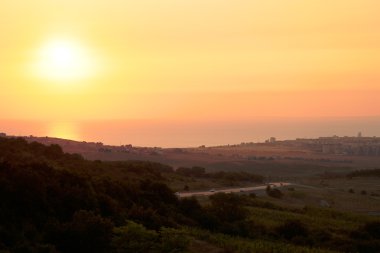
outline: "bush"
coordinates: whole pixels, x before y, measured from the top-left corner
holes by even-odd
[[[303,239],[309,235],[309,231],[306,225],[301,222],[298,220],[288,220],[283,224],[279,226],[275,229],[275,232],[281,237],[287,240],[291,240],[294,241],[299,244],[301,244],[305,241]]]
[[[365,224],[363,230],[369,234],[372,238],[380,239],[380,221],[372,221],[374,222],[369,222]]]
[[[177,167],[176,173],[186,176],[201,177],[205,175],[205,168],[201,167],[195,167],[189,168],[183,167],[179,167],[178,169]]]
[[[278,198],[279,199],[283,197],[283,193],[278,189],[275,189],[271,188],[268,184],[266,191],[267,195],[274,198]]]
[[[236,221],[243,220],[247,217],[248,211],[244,207],[244,202],[245,202],[244,198],[239,196],[240,195],[231,194],[217,193],[209,197],[211,201],[211,205],[210,209],[211,213],[215,214],[221,221],[228,222],[232,222]]]
[[[189,240],[183,232],[174,229],[168,228],[161,228],[158,232],[151,230],[146,229],[143,225],[135,223],[136,222],[129,221],[126,226],[119,227],[114,229],[114,236],[112,240],[112,247],[115,253],[123,253],[128,252],[139,253],[154,252],[171,253],[184,252],[187,248],[189,244]]]
[[[174,229],[168,228],[161,228],[160,232],[161,242],[160,248],[160,252],[167,253],[177,253],[184,252],[187,248],[189,244],[190,241],[188,237],[182,232]]]
[[[127,252],[142,253],[151,252],[158,247],[159,241],[158,234],[154,231],[148,230],[143,226],[134,222],[130,221],[125,226],[116,228],[114,230],[114,235],[112,241],[112,247],[116,253],[122,253]]]
[[[81,210],[74,214],[72,221],[65,223],[56,223],[50,228],[52,228],[49,232],[48,239],[58,247],[56,248],[62,252],[108,252],[109,248],[108,247],[111,241],[113,224],[109,220],[96,215],[92,212]]]

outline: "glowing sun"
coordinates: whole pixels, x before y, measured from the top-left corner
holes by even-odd
[[[73,40],[61,39],[56,39],[46,42],[40,49],[38,53],[37,68],[38,77],[39,76],[46,79],[58,81],[66,81],[82,79],[90,76],[95,71],[93,58],[85,47]]]

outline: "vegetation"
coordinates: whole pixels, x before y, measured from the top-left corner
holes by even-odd
[[[252,174],[254,173],[242,172],[230,172],[220,171],[212,173],[206,173],[206,169],[202,167],[195,166],[191,168],[183,167],[179,167],[176,171],[178,174],[189,177],[201,178],[220,179],[227,181],[237,182],[238,181],[246,181],[262,183],[264,181],[264,177],[260,175]]]
[[[75,154],[65,154],[58,145],[45,146],[37,143],[28,143],[22,139],[0,138],[0,252],[7,252],[152,252],[191,252],[193,240],[199,240],[212,245],[226,252],[329,252],[333,251],[352,252],[377,252],[380,247],[380,222],[377,218],[314,208],[289,208],[263,201],[254,195],[216,194],[209,197],[209,201],[201,205],[196,198],[178,199],[166,183],[165,174],[175,173],[171,167],[157,163],[136,161],[116,162],[88,161]],[[190,173],[204,170],[198,168]],[[202,172],[200,176],[207,174]]]
[[[347,177],[351,178],[356,177],[380,177],[380,169],[369,169],[367,170],[357,170],[352,172],[347,175]]]
[[[266,189],[266,191],[267,195],[274,198],[278,198],[279,199],[283,197],[283,193],[278,189],[274,188],[272,188],[269,184]]]

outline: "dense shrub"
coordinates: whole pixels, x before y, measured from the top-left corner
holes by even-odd
[[[129,221],[125,226],[114,228],[114,236],[112,240],[112,247],[116,253],[132,252],[137,253],[142,253],[151,252],[157,248],[159,239],[157,232],[152,230],[148,230],[143,226],[139,224]]]
[[[231,182],[245,181],[256,182],[262,182],[264,181],[264,177],[260,175],[252,174],[254,173],[242,172],[232,172],[234,171],[228,172],[222,171],[211,173],[206,173],[206,169],[202,167],[200,167],[194,166],[196,167],[189,168],[185,167],[181,167],[177,168],[176,173],[177,173],[184,176],[200,178],[206,178],[217,179],[226,181]]]
[[[49,228],[46,240],[54,245],[62,252],[108,252],[112,236],[112,231],[113,225],[111,221],[91,212],[81,210],[76,212],[70,222],[62,223],[48,224]]]
[[[268,185],[266,189],[266,192],[268,196],[275,198],[279,198],[279,199],[283,197],[283,193],[278,189],[274,188],[272,188]]]
[[[276,233],[281,237],[286,239],[287,240],[291,240],[303,243],[304,242],[304,238],[307,238],[309,234],[309,231],[305,224],[304,224],[298,220],[288,220],[283,224],[279,226],[275,229]]]
[[[214,214],[222,221],[232,222],[236,221],[243,220],[248,216],[248,212],[244,206],[244,199],[239,197],[238,195],[232,194],[218,193],[211,196],[210,197],[211,204],[210,208],[210,212]]]
[[[347,177],[351,178],[354,177],[380,177],[380,169],[370,169],[366,170],[358,170],[351,172],[348,175],[347,173]]]

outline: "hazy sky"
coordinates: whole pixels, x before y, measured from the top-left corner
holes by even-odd
[[[109,0],[105,1],[87,0],[0,0],[0,119],[23,119],[61,121],[116,119],[152,119],[164,122],[176,120],[252,120],[258,117],[274,118],[279,117],[317,118],[330,117],[378,116],[380,105],[380,0],[334,0],[330,1],[312,0],[268,0],[264,1],[248,0]]]

